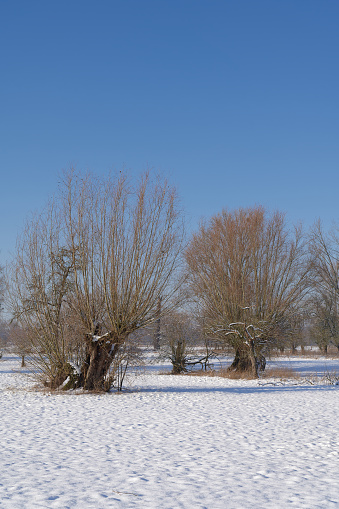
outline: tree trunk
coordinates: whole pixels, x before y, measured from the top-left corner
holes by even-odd
[[[258,375],[259,361],[256,356],[255,353],[254,345],[254,341],[251,340],[250,342],[249,351],[249,355],[251,363],[251,367],[252,375],[256,378],[258,378]]]
[[[235,357],[232,363],[228,368],[228,371],[235,371],[241,373],[251,373],[254,378],[258,378],[258,371],[264,371],[266,366],[266,361],[265,357],[261,354],[257,355],[255,354],[254,343],[247,349],[241,348],[236,350]]]
[[[120,344],[119,343],[105,340],[97,341],[89,340],[87,343],[87,354],[84,362],[81,368],[80,381],[79,379],[80,386],[86,390],[107,391],[110,389],[112,381],[107,376],[110,367],[118,352]]]
[[[251,369],[251,361],[246,350],[242,349],[236,349],[235,357],[232,363],[228,368],[228,371],[245,372],[249,372]]]
[[[99,340],[95,339],[91,336],[86,336],[86,352],[85,359],[80,369],[80,373],[69,363],[59,366],[53,378],[44,384],[54,389],[61,388],[64,390],[83,388],[86,390],[99,391],[109,391],[113,382],[113,377],[108,376],[109,370],[119,351],[123,341],[114,338],[114,339],[103,336]]]
[[[321,351],[323,355],[327,355],[328,351],[328,345],[326,344],[322,346]]]
[[[183,372],[187,372],[185,348],[182,342],[183,341],[178,341],[176,344],[172,345],[172,353],[171,357],[172,369],[172,373],[174,374],[178,374]]]

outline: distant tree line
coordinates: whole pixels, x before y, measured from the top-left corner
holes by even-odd
[[[301,227],[289,228],[283,214],[279,212],[270,213],[261,206],[230,211],[226,209],[201,224],[197,232],[189,238],[185,236],[183,219],[175,190],[165,179],[146,173],[135,183],[123,172],[101,180],[90,174],[84,175],[72,169],[64,174],[57,196],[39,213],[30,218],[18,240],[16,254],[7,272],[6,306],[12,312],[11,337],[23,357],[27,355],[41,374],[45,384],[52,388],[83,388],[87,390],[108,390],[113,386],[121,388],[127,368],[139,355],[140,331],[153,331],[155,348],[171,361],[174,373],[184,372],[199,364],[205,370],[218,349],[231,349],[235,356],[229,370],[250,372],[254,378],[265,368],[267,354],[275,348],[293,348],[304,343],[306,333],[326,353],[329,343],[339,348],[338,298],[339,294],[339,241],[338,228],[326,233],[318,221],[307,235]],[[0,300],[2,292],[0,271]]]

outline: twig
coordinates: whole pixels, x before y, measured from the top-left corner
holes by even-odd
[[[124,492],[113,489],[112,491],[115,493],[119,494],[132,495],[138,497],[142,496],[141,494],[137,494],[130,492]]]

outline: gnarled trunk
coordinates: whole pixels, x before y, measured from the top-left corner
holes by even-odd
[[[237,348],[236,350],[234,359],[232,363],[228,368],[228,371],[235,371],[241,373],[251,373],[255,379],[259,377],[259,371],[264,371],[266,366],[266,361],[265,357],[261,354],[256,354],[254,346],[254,343],[250,344],[248,348]]]
[[[87,390],[92,390],[107,391],[111,388],[112,380],[107,375],[111,365],[119,350],[120,343],[105,339],[97,340],[92,339],[87,341],[86,353],[86,357],[81,368],[80,378],[79,382],[80,386]]]
[[[59,368],[52,382],[47,384],[52,388],[60,388],[67,390],[81,388],[94,391],[109,391],[114,379],[108,375],[111,366],[119,351],[122,342],[113,340],[106,337],[102,337],[98,339],[89,335],[86,339],[86,353],[85,358],[79,371],[69,363]]]
[[[177,343],[172,345],[172,353],[171,357],[172,369],[172,373],[174,374],[178,374],[183,372],[187,372],[186,361],[187,361],[185,352],[185,348],[182,341],[178,341]]]
[[[251,362],[247,351],[244,349],[237,348],[236,350],[234,359],[232,363],[228,368],[228,371],[245,372],[249,372],[251,369]]]

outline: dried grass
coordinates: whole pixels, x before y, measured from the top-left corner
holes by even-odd
[[[225,378],[233,380],[252,380],[257,378],[253,376],[251,371],[240,372],[236,371],[230,371],[226,368],[221,368],[217,370],[201,371],[196,371],[184,374],[186,376],[195,376],[218,377]],[[290,368],[286,367],[274,367],[265,370],[264,372],[260,374],[260,378],[266,378],[289,379],[300,379],[300,374],[294,370]]]
[[[221,368],[217,370],[199,371],[191,372],[187,375],[195,376],[218,377],[232,379],[237,379],[248,380],[255,379],[251,371],[238,372],[236,371],[230,371],[226,368]]]
[[[300,378],[300,374],[294,370],[288,367],[273,367],[266,369],[263,374],[262,372],[261,378],[270,378],[289,379],[298,379]]]

